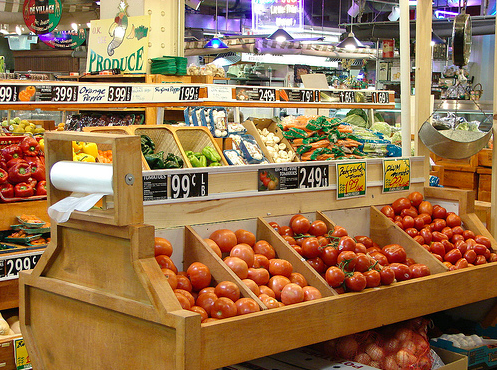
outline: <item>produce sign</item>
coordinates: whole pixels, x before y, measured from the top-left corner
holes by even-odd
[[[37,34],[44,34],[53,31],[59,23],[62,13],[62,6],[60,0],[25,0],[23,6],[23,14],[24,22],[31,31]]]
[[[279,167],[271,169],[259,169],[258,174],[258,191],[277,190],[284,190],[314,188],[328,187],[329,165],[317,165],[315,166],[299,166]]]
[[[235,92],[236,100],[243,101],[256,101],[269,102],[273,102],[277,101],[277,94],[276,89],[272,88],[254,88],[242,87],[240,88],[236,87]]]
[[[347,198],[351,197],[364,196],[366,193],[366,164],[365,160],[360,162],[344,163],[336,163],[337,183],[337,199]]]
[[[2,257],[0,259],[0,280],[8,280],[13,279],[18,277],[20,271],[25,270],[33,269],[36,264],[39,260],[44,250],[39,251],[34,252],[12,255],[14,256]]]
[[[383,192],[390,192],[397,191],[408,190],[410,185],[410,158],[405,158],[401,159],[383,159]]]
[[[14,346],[14,355],[16,367],[16,370],[32,369],[31,361],[30,361],[25,342],[23,338],[17,338],[13,340]]]
[[[168,181],[168,176],[165,174],[153,174],[143,173],[143,200],[146,201],[162,200],[167,199]]]

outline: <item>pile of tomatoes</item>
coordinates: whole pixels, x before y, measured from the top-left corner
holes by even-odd
[[[477,235],[472,231],[463,229],[460,216],[453,212],[449,212],[443,207],[439,205],[432,205],[430,201],[425,200],[422,194],[418,192],[412,192],[406,197],[399,198],[391,204],[383,207],[380,211],[390,219],[410,236],[449,268],[449,270],[454,270],[497,261],[497,256],[492,249],[490,239],[482,235]]]
[[[194,262],[184,271],[178,272],[177,268],[171,259],[173,249],[170,242],[166,238],[155,237],[155,257],[182,308],[195,312],[201,315],[202,323],[255,312],[260,311],[260,306],[254,299],[241,297],[240,289],[234,282],[228,281],[223,281],[211,286],[213,281],[210,270],[205,264],[198,262]]]
[[[332,230],[328,230],[327,224],[321,220],[311,221],[303,215],[297,214],[292,217],[288,226],[281,226],[274,222],[268,223],[320,274],[321,274],[330,286],[340,293],[351,291],[361,291],[365,289],[390,284],[396,280],[401,281],[423,276],[430,275],[430,270],[426,265],[418,264],[407,256],[405,249],[397,244],[390,244],[381,248],[367,236],[350,237],[346,229],[338,225]]]
[[[220,229],[213,232],[210,237],[204,240],[216,253],[226,264],[247,286],[262,302],[269,309],[275,308],[287,305],[317,299],[323,297],[317,288],[308,285],[306,278],[300,272],[295,272],[292,264],[288,261],[277,257],[275,250],[271,244],[265,240],[256,240],[254,233],[240,228],[234,232],[228,229]]]

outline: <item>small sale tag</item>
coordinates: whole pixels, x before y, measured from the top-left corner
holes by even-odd
[[[383,162],[383,192],[390,192],[397,191],[408,190],[410,186],[410,158],[398,158],[396,159],[384,159]]]
[[[364,196],[366,193],[366,161],[361,161],[359,162],[351,162],[337,163],[336,167],[337,179],[337,199],[342,199],[346,198]]]

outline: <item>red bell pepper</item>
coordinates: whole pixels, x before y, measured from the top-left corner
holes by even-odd
[[[41,149],[36,139],[30,136],[25,136],[21,142],[20,144],[20,148],[21,148],[24,155],[31,156],[36,156],[39,152]]]
[[[40,161],[39,163],[35,163],[31,164],[31,177],[38,181],[46,180],[45,167]]]
[[[5,161],[6,160],[1,159],[3,160],[0,160],[0,168],[6,170],[8,169],[8,167]]]
[[[26,162],[20,162],[9,168],[8,173],[8,174],[10,182],[14,183],[18,183],[25,182],[31,177],[31,166]]]
[[[0,169],[0,184],[3,184],[7,182],[8,178],[8,174],[6,170],[2,169]]]
[[[44,179],[43,181],[39,181],[36,188],[36,195],[46,195],[47,193],[46,182]]]
[[[13,198],[14,196],[14,186],[11,184],[9,183],[5,183],[0,185],[0,192],[4,198]]]
[[[6,162],[7,162],[13,158],[16,158],[21,157],[22,159],[23,153],[23,152],[21,148],[18,144],[11,144],[1,149],[1,152]]]
[[[16,184],[14,188],[14,195],[17,197],[26,197],[33,196],[34,194],[34,190],[32,186],[31,185],[24,182],[23,182]]]
[[[38,181],[35,179],[31,177],[25,182],[28,184],[32,186],[34,190],[35,188],[36,190],[36,188]]]
[[[18,157],[17,158],[13,158],[7,162],[7,169],[14,166],[16,164],[20,162],[28,163],[22,158]]]

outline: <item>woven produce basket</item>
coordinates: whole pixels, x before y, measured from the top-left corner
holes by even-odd
[[[179,143],[184,154],[185,151],[201,152],[205,146],[209,146],[213,148],[218,152],[221,157],[221,161],[220,162],[223,166],[227,166],[228,164],[221,150],[215,141],[213,137],[208,128],[202,126],[194,127],[179,126],[175,127],[174,126],[170,128],[174,133],[178,142]],[[185,162],[191,167],[189,161]]]
[[[184,162],[184,167],[191,167],[184,153],[180,148],[178,143],[169,125],[132,125],[128,127],[130,134],[139,136],[146,135],[151,138],[155,145],[155,152],[163,151],[166,157],[169,152],[182,158]],[[142,155],[143,158],[145,169],[150,170],[148,164]]]

